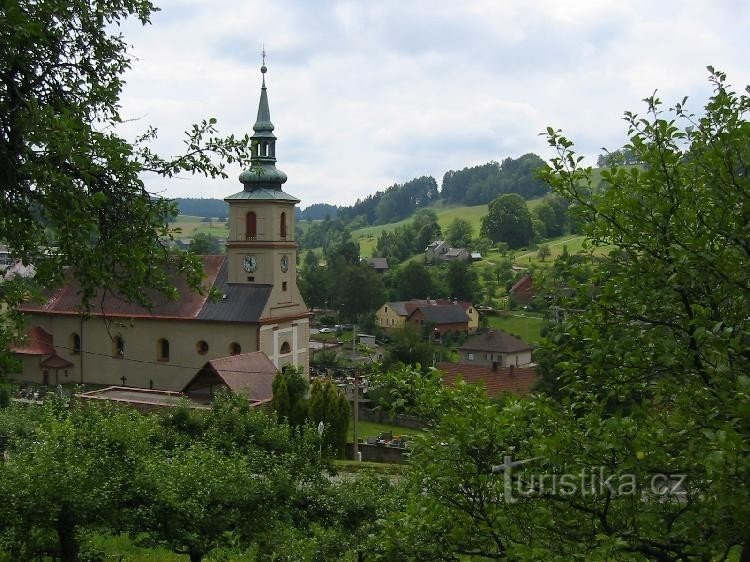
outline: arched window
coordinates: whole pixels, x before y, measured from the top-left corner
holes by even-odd
[[[113,340],[113,357],[118,358],[122,358],[124,355],[124,340],[121,335],[116,335]]]
[[[287,342],[283,342],[280,349],[280,354],[285,354],[290,353],[291,349],[289,343]]]
[[[286,213],[282,211],[280,218],[280,237],[284,239],[286,238],[287,234]]]
[[[201,340],[196,343],[196,350],[200,355],[204,355],[208,352],[209,348],[209,344],[205,341]]]
[[[70,346],[71,354],[79,354],[81,351],[81,340],[80,335],[76,333],[72,333],[70,339]]]
[[[157,357],[158,361],[169,361],[170,357],[170,345],[168,340],[164,338],[160,338],[157,343]]]
[[[246,240],[255,240],[257,236],[257,218],[255,212],[251,211],[246,214]]]
[[[236,342],[232,342],[229,346],[229,351],[230,355],[237,355],[241,353],[241,348],[240,344]]]

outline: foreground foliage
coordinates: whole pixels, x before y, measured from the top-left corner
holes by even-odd
[[[213,552],[251,553],[258,559],[293,560],[321,560],[337,558],[355,550],[343,536],[366,532],[392,499],[389,480],[358,475],[357,480],[334,483],[324,475],[332,469],[327,456],[320,457],[318,435],[312,425],[295,429],[249,407],[244,399],[227,395],[217,400],[208,414],[180,407],[162,416],[145,416],[129,410],[50,400],[41,408],[11,407],[0,411],[0,436],[5,460],[0,465],[0,551],[6,551],[13,560],[27,560],[47,555],[68,561],[94,557],[86,537],[128,534],[140,545],[165,547],[196,562]],[[300,559],[289,545],[311,555]]]
[[[595,245],[614,245],[616,249],[579,283],[575,266],[556,302],[563,314],[544,345],[548,381],[555,381],[558,402],[542,397],[491,404],[475,387],[433,392],[421,411],[432,412],[433,432],[412,455],[410,491],[405,511],[390,518],[378,554],[384,560],[461,560],[470,557],[517,560],[727,560],[741,551],[741,560],[750,558],[750,334],[748,312],[750,308],[750,181],[747,170],[750,159],[750,99],[728,88],[724,74],[710,69],[714,92],[702,117],[691,116],[681,102],[666,116],[657,97],[648,98],[646,116],[627,113],[631,141],[625,148],[645,164],[639,168],[614,167],[602,173],[604,189],[592,190],[590,169],[580,167],[570,141],[550,128],[548,141],[559,151],[545,177],[569,201]]]
[[[35,284],[46,289],[62,282],[66,267],[72,265],[86,303],[101,289],[110,290],[139,303],[149,304],[156,291],[172,296],[175,292],[169,274],[178,270],[196,290],[201,280],[200,264],[194,256],[169,251],[170,232],[168,222],[178,213],[172,202],[150,194],[142,179],[145,173],[165,177],[186,173],[225,177],[224,164],[248,159],[248,138],[218,137],[214,119],[205,120],[186,131],[186,153],[170,158],[161,157],[148,148],[157,131],[145,127],[144,135],[133,143],[119,136],[116,128],[122,120],[118,109],[124,74],[130,64],[126,40],[116,29],[131,17],[146,25],[155,8],[148,0],[115,0],[104,2],[49,0],[34,2],[11,0],[0,9],[0,182],[3,187],[0,193],[0,239],[15,259],[35,266]],[[0,310],[7,304],[10,311],[29,296],[25,286],[14,287],[23,281],[5,279],[0,298]],[[9,323],[0,322],[0,352],[7,349]]]

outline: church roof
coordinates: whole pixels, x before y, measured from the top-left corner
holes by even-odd
[[[280,189],[258,188],[252,191],[242,191],[229,196],[225,198],[225,201],[236,200],[265,200],[288,201],[291,203],[299,203],[300,200]],[[247,170],[241,174],[245,174],[252,173],[252,170]]]
[[[207,300],[196,318],[202,320],[237,322],[251,322],[259,320],[272,291],[272,284],[241,284],[228,282],[228,265],[225,261],[218,273],[214,286],[215,289],[220,295],[218,300]]]
[[[123,317],[163,319],[186,319],[238,322],[255,322],[260,319],[271,292],[271,285],[249,284],[231,284],[227,282],[227,261],[225,256],[215,255],[201,256],[204,272],[204,287],[213,288],[220,294],[219,300],[213,301],[208,298],[208,290],[201,294],[191,291],[183,277],[175,274],[171,280],[178,292],[178,298],[174,301],[155,292],[150,295],[154,304],[151,310],[109,292],[96,295],[91,301],[90,314]],[[76,281],[71,282],[47,295],[47,300],[42,303],[28,303],[18,308],[22,312],[37,312],[66,315],[81,313],[80,287]],[[227,295],[227,299],[222,299],[221,295]]]

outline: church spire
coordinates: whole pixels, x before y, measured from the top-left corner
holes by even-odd
[[[270,111],[268,101],[267,90],[265,82],[265,75],[267,72],[267,68],[265,64],[265,60],[266,54],[264,49],[262,55],[263,62],[261,67],[262,81],[261,93],[256,122],[253,128],[255,132],[252,138],[267,138],[271,137],[276,138],[271,134],[274,128],[270,118]]]
[[[286,174],[275,167],[275,144],[277,137],[273,134],[274,126],[271,121],[265,77],[267,70],[265,62],[266,53],[263,49],[262,54],[263,60],[261,68],[262,80],[261,91],[256,121],[253,127],[254,133],[251,138],[252,145],[251,160],[251,167],[240,174],[240,180],[243,184],[245,191],[254,191],[260,188],[281,190],[281,186],[287,179]]]

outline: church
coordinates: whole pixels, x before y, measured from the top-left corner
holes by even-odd
[[[28,332],[26,340],[12,348],[23,369],[14,378],[20,381],[54,385],[68,383],[115,385],[166,390],[181,390],[209,360],[262,351],[278,370],[287,364],[301,367],[308,374],[309,312],[298,289],[296,272],[295,207],[299,200],[281,189],[288,177],[276,165],[276,138],[271,120],[265,77],[268,68],[261,66],[262,84],[256,122],[253,127],[251,166],[239,175],[243,190],[225,198],[229,206],[229,235],[224,256],[203,256],[204,285],[219,297],[214,299],[190,291],[181,279],[174,279],[180,297],[175,301],[160,299],[150,310],[107,294],[91,301],[97,305],[83,314],[76,284],[70,283],[48,294],[44,302],[27,304],[22,307]]]

